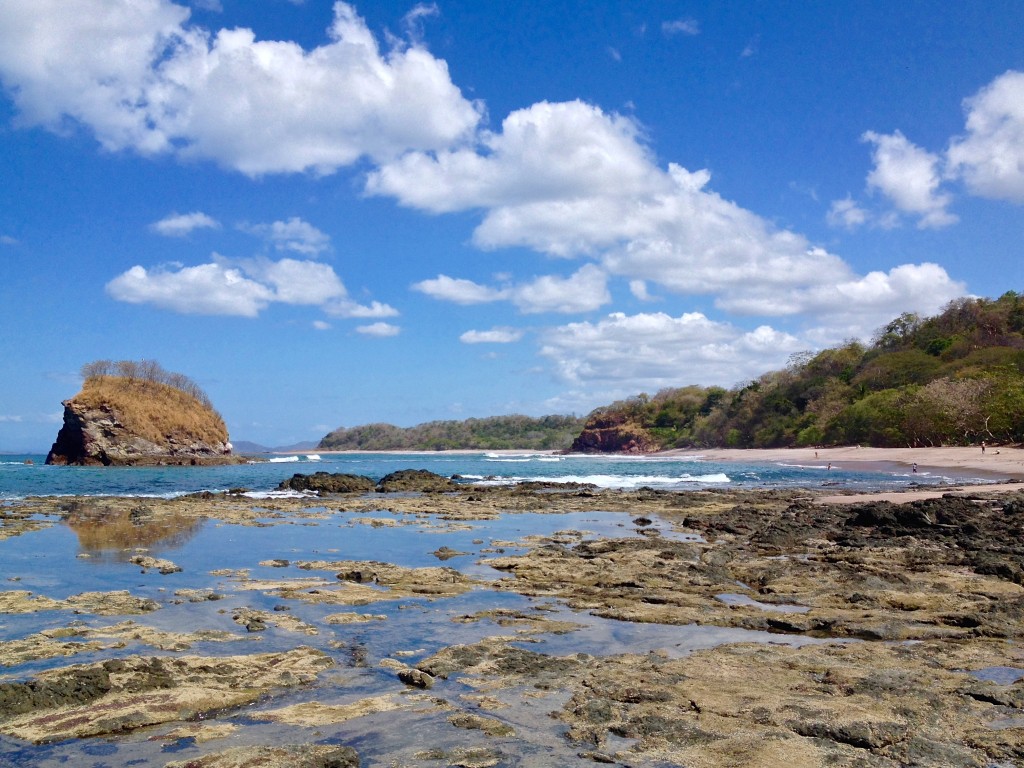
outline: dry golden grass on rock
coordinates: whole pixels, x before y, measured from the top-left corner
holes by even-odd
[[[163,443],[168,437],[190,441],[197,440],[208,443],[223,443],[228,441],[228,431],[221,415],[192,395],[167,384],[141,379],[131,379],[115,376],[95,376],[86,380],[80,393],[73,398],[72,402],[90,409],[109,408],[113,410],[124,427],[138,436],[157,444]]]

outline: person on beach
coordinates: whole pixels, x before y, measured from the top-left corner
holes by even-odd
[[[915,461],[912,466],[912,471],[913,473],[917,473],[918,469],[917,464]]]
[[[986,449],[986,445],[985,441],[981,441],[981,453],[985,455]]]

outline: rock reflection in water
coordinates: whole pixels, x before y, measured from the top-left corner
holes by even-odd
[[[62,509],[62,521],[77,535],[81,552],[94,556],[98,555],[120,561],[128,561],[134,548],[152,548],[171,549],[180,548],[194,537],[203,527],[204,521],[191,516],[166,512],[156,515],[143,504],[129,509],[118,509],[98,503],[92,503],[75,500]]]

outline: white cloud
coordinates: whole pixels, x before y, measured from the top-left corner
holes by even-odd
[[[226,315],[254,317],[271,304],[278,303],[296,306],[317,306],[332,317],[365,319],[392,317],[400,314],[393,308],[376,300],[365,306],[349,298],[344,285],[331,266],[316,261],[287,258],[275,260],[264,257],[232,260],[215,255],[214,262],[192,267],[175,264],[148,269],[137,265],[110,281],[105,290],[115,300],[138,304],[149,304],[183,314]]]
[[[395,317],[400,314],[398,310],[386,304],[374,300],[368,305],[363,305],[347,298],[324,304],[324,311],[331,316],[344,318],[369,319]]]
[[[697,36],[700,32],[700,26],[697,20],[690,18],[686,18],[662,22],[661,26],[662,32],[667,35],[672,35],[681,34],[689,36]]]
[[[368,325],[358,326],[355,330],[362,334],[379,338],[392,337],[397,335],[401,332],[399,327],[385,322],[379,322]]]
[[[87,126],[107,150],[132,149],[143,154],[170,153],[211,160],[249,175],[304,171],[330,173],[363,157],[385,160],[409,150],[443,149],[471,135],[482,115],[480,106],[464,99],[449,77],[447,65],[416,44],[381,51],[371,31],[348,3],[335,3],[328,43],[308,51],[288,41],[257,41],[253,32],[245,28],[211,31],[187,24],[190,10],[167,0],[76,0],[73,13],[65,0],[8,0],[0,5],[0,78],[17,104],[20,125],[40,125],[60,132],[75,124]]]
[[[851,230],[866,224],[869,219],[869,213],[858,205],[851,197],[847,195],[845,199],[833,201],[827,215],[827,220],[830,225],[836,227],[841,227]]]
[[[688,313],[676,318],[660,312],[631,315],[614,313],[598,322],[573,323],[548,330],[544,335],[541,354],[552,362],[559,377],[567,383],[632,391],[655,391],[660,388],[690,383],[731,385],[783,364],[790,354],[805,347],[804,343],[790,335],[765,326],[748,331],[710,320],[701,313]]]
[[[599,308],[611,300],[607,287],[607,275],[596,265],[586,265],[567,278],[551,275],[536,277],[531,281],[515,285],[507,284],[497,287],[486,286],[466,279],[454,278],[445,275],[413,284],[412,289],[439,300],[444,300],[463,305],[472,305],[507,300],[511,302],[524,314],[535,314],[549,312],[567,313],[586,312]]]
[[[276,261],[264,258],[238,261],[248,276],[272,288],[275,300],[286,304],[319,306],[334,299],[343,298],[347,294],[344,285],[330,266],[319,262],[286,258]]]
[[[501,344],[517,342],[522,339],[524,332],[518,329],[503,327],[484,331],[471,330],[464,333],[460,336],[460,341],[467,344],[492,343],[497,343]]]
[[[441,274],[436,278],[424,280],[411,285],[412,289],[436,299],[447,301],[463,305],[470,305],[493,302],[508,298],[510,294],[507,289],[497,289],[482,285],[468,279],[454,278]]]
[[[816,290],[859,279],[847,263],[793,232],[779,229],[766,220],[709,190],[710,174],[705,170],[691,171],[671,163],[665,171],[657,168],[642,141],[642,129],[628,118],[608,114],[579,101],[559,104],[540,103],[508,115],[500,133],[484,134],[480,151],[465,149],[433,154],[411,153],[369,175],[368,193],[394,195],[402,204],[436,213],[481,208],[484,216],[472,239],[480,248],[525,246],[556,257],[595,258],[606,273],[685,294],[720,295],[719,305],[787,315],[806,309]],[[529,300],[546,285],[491,287],[443,276],[413,286],[428,295],[467,304],[516,299],[524,312],[541,302]],[[602,292],[594,291],[588,309],[602,305]],[[588,275],[596,284],[597,270],[575,276]]]
[[[312,324],[314,329],[322,331],[330,330],[332,326],[328,322],[320,320],[314,320]]]
[[[197,229],[208,228],[215,229],[220,227],[220,223],[209,215],[202,212],[198,211],[186,214],[171,214],[151,225],[151,229],[161,235],[169,237],[184,237]]]
[[[967,293],[965,284],[951,279],[941,266],[928,263],[917,265],[900,265],[886,272],[874,271],[862,276],[851,274],[835,283],[787,291],[752,291],[740,297],[722,296],[715,301],[716,307],[737,314],[760,315],[805,314],[809,320],[805,336],[812,342],[807,346],[822,346],[837,343],[849,338],[869,339],[877,328],[903,312],[912,311],[925,315],[935,315],[950,301]]]
[[[651,301],[655,299],[650,294],[646,282],[642,280],[631,280],[629,283],[629,288],[632,295],[640,301]]]
[[[112,280],[106,286],[107,293],[116,300],[136,304],[149,304],[183,314],[226,315],[254,317],[274,299],[274,292],[267,286],[245,277],[240,270],[216,262],[192,267],[181,267],[174,269],[160,267],[150,270],[140,266],[135,266]]]
[[[958,217],[946,210],[952,201],[952,196],[940,190],[939,157],[913,144],[898,131],[888,135],[867,131],[862,136],[863,140],[874,144],[873,158],[875,166],[869,174],[867,180],[869,188],[880,190],[901,212],[919,216],[918,226],[922,228],[936,228],[950,225],[958,221]]]
[[[19,415],[6,415],[0,414],[0,423],[20,423],[23,421],[23,417]]]
[[[330,237],[314,226],[298,217],[293,217],[285,221],[275,221],[269,224],[239,224],[239,230],[264,238],[279,251],[290,251],[308,256],[316,256],[330,248]]]
[[[413,152],[370,173],[366,190],[371,194],[395,196],[403,205],[437,213],[479,208],[491,209],[473,239],[482,247],[499,247],[505,243],[487,235],[488,222],[510,207],[618,192],[622,197],[648,188],[651,165],[646,148],[638,141],[639,128],[630,118],[606,115],[597,108],[577,101],[565,103],[541,102],[511,113],[503,122],[501,133],[485,132],[481,137],[483,155],[471,148],[429,154]]]
[[[17,239],[8,235],[0,235],[0,244],[11,246],[16,245],[20,242]]]
[[[607,289],[607,277],[603,270],[593,265],[586,265],[569,277],[547,276],[538,277],[531,282],[514,287],[511,292],[511,300],[523,313],[532,314],[548,312],[571,313],[592,311],[608,303],[612,299]]]
[[[416,4],[403,18],[403,26],[410,39],[418,41],[422,40],[423,34],[423,23],[425,19],[434,18],[440,16],[440,10],[436,3],[421,3]]]
[[[965,102],[967,136],[953,140],[947,152],[948,172],[963,178],[971,192],[977,195],[1024,204],[1024,72],[1011,70],[998,77]]]

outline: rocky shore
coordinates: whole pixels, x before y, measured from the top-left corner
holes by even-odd
[[[1024,761],[1024,488],[991,492],[984,486],[908,503],[825,497],[821,491],[602,491],[586,486],[477,487],[406,473],[383,493],[348,478],[336,480],[337,493],[256,501],[235,493],[174,499],[32,499],[0,506],[0,547],[64,526],[79,537],[78,558],[106,552],[147,587],[101,593],[39,594],[16,583],[32,574],[13,571],[0,603],[7,629],[0,649],[0,757],[18,765],[93,764],[97,739],[151,765],[417,766],[592,765],[727,767],[814,766],[1016,766]],[[196,538],[226,530],[250,549],[208,554],[200,571],[159,544],[178,530]],[[553,516],[543,535],[515,522],[537,513]],[[583,513],[603,532],[558,525],[562,518]],[[348,552],[364,537],[377,556],[353,559]]]

